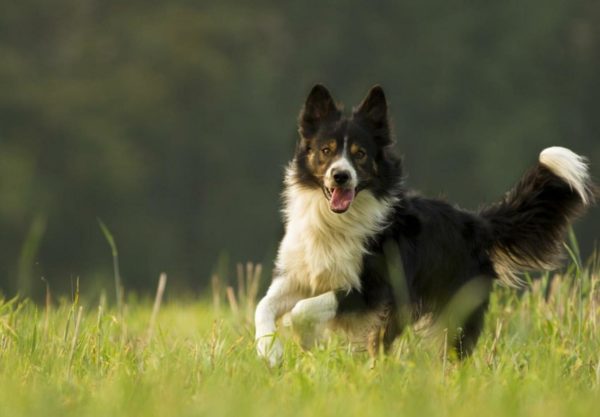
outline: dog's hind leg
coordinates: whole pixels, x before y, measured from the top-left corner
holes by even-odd
[[[436,315],[435,319],[437,331],[445,330],[443,335],[440,331],[439,336],[443,336],[444,345],[453,350],[460,359],[465,359],[473,352],[483,328],[485,314],[489,304],[489,299],[492,288],[492,277],[482,275],[470,279],[458,289],[445,306],[442,312]]]
[[[458,356],[461,360],[466,358],[471,355],[477,343],[479,337],[483,329],[485,315],[489,302],[486,298],[485,302],[475,309],[467,318],[462,326],[457,331],[454,343],[454,348]]]

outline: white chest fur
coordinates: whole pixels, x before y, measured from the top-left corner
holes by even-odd
[[[336,214],[331,211],[327,200],[320,189],[309,189],[288,183],[284,196],[285,200],[284,212],[286,224],[286,233],[280,245],[276,262],[279,273],[294,282],[302,292],[314,295],[330,290],[360,288],[360,273],[362,269],[362,262],[368,240],[385,227],[392,205],[389,201],[376,199],[367,189],[359,193],[348,211],[342,214]]]

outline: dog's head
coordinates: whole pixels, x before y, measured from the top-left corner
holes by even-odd
[[[321,188],[331,210],[336,213],[343,213],[349,209],[357,194],[363,190],[370,190],[377,198],[383,198],[393,194],[400,185],[401,175],[400,161],[394,157],[390,149],[393,142],[390,130],[387,102],[382,88],[378,86],[373,87],[359,106],[355,108],[349,117],[344,115],[326,88],[321,85],[316,85],[312,89],[299,116],[299,128],[300,138],[296,149],[295,164],[296,180],[304,186]]]

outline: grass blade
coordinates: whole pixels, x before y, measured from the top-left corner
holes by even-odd
[[[110,247],[113,260],[113,266],[115,285],[115,291],[117,307],[119,314],[122,314],[123,298],[123,288],[121,280],[119,264],[118,257],[118,252],[115,240],[112,234],[106,225],[102,221],[99,217],[97,220],[100,228],[106,240]]]

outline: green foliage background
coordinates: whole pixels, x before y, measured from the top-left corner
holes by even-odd
[[[105,221],[117,240],[125,285],[129,288],[153,288],[160,270],[170,273],[170,288],[202,290],[218,260],[271,260],[281,231],[278,209],[282,169],[294,148],[296,115],[309,87],[322,81],[351,109],[373,83],[381,83],[389,94],[400,153],[405,154],[409,184],[430,195],[443,195],[469,209],[496,199],[511,186],[545,146],[564,145],[590,157],[593,173],[599,176],[600,152],[598,105],[600,94],[600,2],[590,0],[547,0],[495,2],[391,1],[278,2],[274,1],[166,2],[94,0],[0,1],[0,287],[7,294],[20,290],[40,297],[46,286],[38,279],[43,276],[55,290],[67,290],[78,276],[84,291],[104,286],[111,278],[110,253],[95,218]],[[585,252],[590,252],[600,226],[597,208],[577,228]]]

